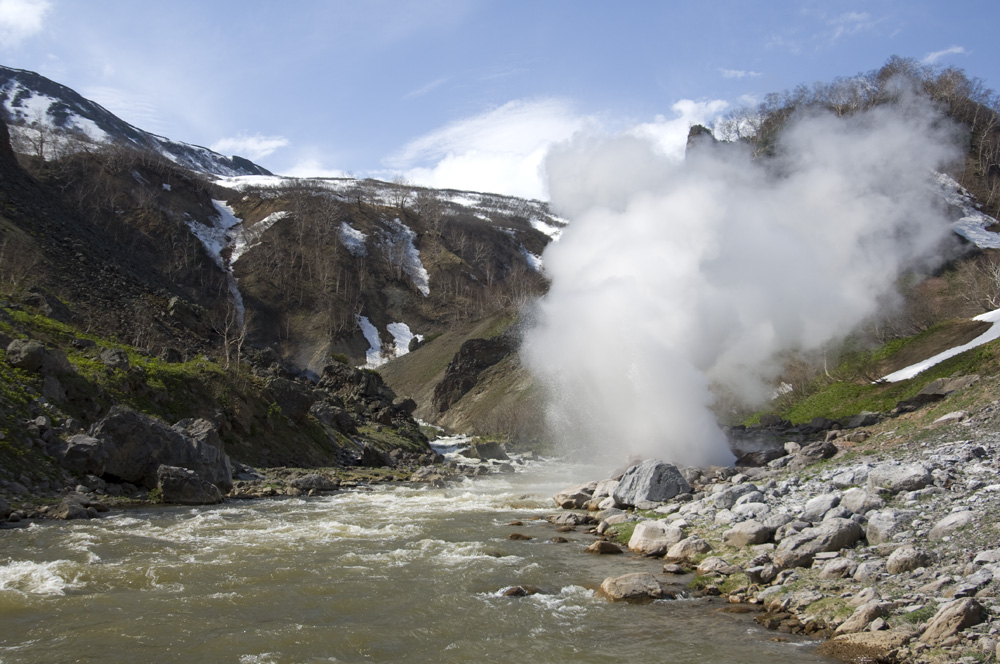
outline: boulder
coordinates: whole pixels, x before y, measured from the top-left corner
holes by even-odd
[[[884,617],[892,606],[888,603],[884,603],[878,600],[872,600],[863,604],[856,609],[849,618],[842,623],[836,630],[836,634],[846,634],[859,632],[865,630],[874,619]]]
[[[640,508],[651,508],[676,496],[681,493],[689,493],[691,488],[676,467],[671,464],[655,459],[649,459],[637,465],[633,466],[626,471],[613,491],[614,500],[618,506],[630,506]]]
[[[161,493],[161,500],[166,503],[186,505],[196,505],[217,504],[223,502],[223,497],[217,486],[205,480],[192,470],[174,466],[160,465],[156,471],[157,485]]]
[[[572,512],[567,513],[555,514],[546,517],[546,520],[550,523],[557,526],[575,526],[595,523],[594,517],[588,514],[583,514]]]
[[[753,493],[759,493],[758,489],[753,483],[744,483],[728,487],[714,494],[711,499],[712,505],[717,509],[729,509],[736,505],[737,501],[744,496]]]
[[[886,571],[893,575],[911,571],[919,568],[928,566],[932,561],[931,556],[925,552],[917,549],[911,545],[906,545],[893,551],[886,561]]]
[[[847,577],[852,577],[858,566],[855,562],[847,558],[837,557],[827,562],[820,571],[819,577],[826,580],[839,579]]]
[[[334,480],[322,475],[315,473],[311,473],[300,477],[295,478],[288,482],[289,486],[304,492],[315,491],[321,492],[334,491],[340,488],[339,481]]]
[[[917,463],[904,464],[897,462],[881,463],[871,469],[867,478],[867,488],[869,492],[876,493],[881,490],[894,494],[904,491],[912,491],[921,489],[931,484],[933,480],[930,472],[924,465]]]
[[[679,528],[659,520],[650,520],[637,523],[627,547],[634,552],[649,556],[663,556],[674,545],[684,539],[683,531]]]
[[[615,543],[605,540],[597,540],[589,546],[585,548],[584,552],[602,555],[617,554],[622,554],[623,552],[621,548]]]
[[[107,457],[107,453],[101,440],[81,434],[77,434],[64,441],[60,441],[49,447],[50,454],[55,457],[62,467],[80,475],[92,475],[99,476],[104,474]]]
[[[829,458],[833,456],[837,453],[838,449],[834,443],[827,441],[818,441],[807,445],[794,455],[788,465],[789,469],[794,470],[800,470],[823,459]]]
[[[820,644],[818,652],[824,656],[833,658],[837,661],[849,662],[893,662],[898,661],[894,652],[913,639],[914,633],[907,629],[890,631],[866,632],[839,635],[827,642]]]
[[[862,516],[873,510],[884,508],[884,501],[876,494],[871,494],[863,489],[857,487],[853,487],[846,490],[841,498],[840,505],[854,513]]]
[[[565,509],[578,509],[583,508],[584,504],[592,498],[598,485],[598,482],[591,482],[564,489],[558,492],[552,497],[556,504]]]
[[[703,554],[712,550],[711,544],[697,536],[690,536],[680,541],[669,548],[665,556],[665,560],[673,562],[686,561],[697,555]]]
[[[814,523],[822,520],[825,513],[839,504],[840,500],[840,495],[836,493],[819,494],[807,501],[800,518],[803,521]]]
[[[154,418],[120,406],[115,406],[109,415],[97,423],[90,432],[93,437],[101,440],[107,455],[104,472],[118,479],[151,488],[157,485],[157,468],[162,465],[183,467],[193,471],[200,477],[227,492],[232,486],[232,473],[229,458],[217,447],[196,440]]]
[[[359,458],[357,462],[359,466],[369,468],[379,468],[394,465],[391,459],[388,455],[371,443],[366,442],[362,444]]]
[[[976,512],[965,510],[964,511],[954,512],[941,519],[933,526],[928,535],[930,539],[935,540],[940,539],[951,534],[960,528],[967,525],[976,519]]]
[[[37,372],[47,375],[59,375],[71,373],[73,370],[66,357],[65,353],[57,349],[48,349],[39,341],[28,339],[15,339],[6,346],[6,361],[13,366],[29,372]]]
[[[602,583],[598,593],[612,601],[626,601],[637,602],[663,598],[665,594],[660,584],[652,574],[644,572],[639,572],[616,577],[608,577]]]
[[[470,447],[464,454],[465,456],[486,461],[489,460],[497,460],[504,461],[510,459],[498,443],[494,441],[478,441],[473,443]]]
[[[115,348],[108,348],[101,351],[99,359],[108,369],[115,370],[120,370],[127,371],[130,366],[128,355],[124,350]]]
[[[870,546],[893,541],[895,535],[909,528],[910,523],[917,513],[911,510],[900,510],[888,508],[869,513],[866,529],[866,538]]]
[[[742,571],[740,567],[732,564],[720,557],[716,556],[712,556],[706,558],[699,563],[696,569],[697,573],[701,575],[713,574],[714,573],[729,575],[738,573]]]
[[[944,641],[967,627],[981,623],[986,618],[986,612],[980,603],[974,598],[962,598],[947,603],[941,606],[935,615],[929,620],[923,633],[920,637],[920,641],[932,646],[940,645]]]
[[[742,548],[747,546],[765,543],[769,541],[774,534],[774,530],[755,520],[749,520],[737,524],[732,528],[723,533],[723,540],[725,544],[738,548]]]
[[[775,561],[783,567],[801,567],[811,565],[817,553],[837,551],[852,546],[860,539],[862,534],[860,526],[854,520],[835,518],[821,522],[816,526],[804,529],[800,532],[782,540],[776,549],[774,555]]]
[[[80,519],[88,519],[97,516],[96,512],[89,509],[85,504],[86,500],[82,501],[74,495],[64,497],[56,507],[48,512],[48,516],[52,518],[65,520]]]

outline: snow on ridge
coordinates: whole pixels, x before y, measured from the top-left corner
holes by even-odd
[[[550,237],[554,241],[558,240],[564,230],[557,226],[548,223],[537,217],[532,216],[529,222],[534,229]]]
[[[985,229],[999,222],[996,219],[976,209],[971,196],[957,181],[943,173],[935,173],[935,179],[943,192],[947,203],[961,211],[962,217],[951,224],[952,231],[967,239],[981,249],[993,249],[1000,248],[1000,234]]]
[[[972,320],[992,323],[991,327],[985,332],[967,343],[944,351],[921,362],[914,364],[882,377],[881,381],[896,382],[911,378],[929,368],[961,353],[1000,338],[1000,308],[974,317]]]
[[[341,222],[339,237],[342,245],[346,247],[353,256],[359,257],[367,255],[367,248],[366,243],[367,235],[360,231],[352,227],[346,222]]]

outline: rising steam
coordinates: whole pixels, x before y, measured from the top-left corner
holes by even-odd
[[[684,465],[727,464],[734,459],[712,413],[712,384],[722,385],[747,400],[764,399],[780,369],[776,355],[786,349],[816,349],[849,332],[875,313],[901,271],[919,261],[931,261],[948,232],[947,218],[928,176],[958,158],[957,129],[922,101],[912,99],[843,119],[824,113],[801,114],[790,121],[780,137],[774,159],[755,159],[735,145],[705,145],[677,164],[639,138],[580,136],[550,152],[546,165],[553,208],[571,221],[559,241],[548,246],[543,259],[553,287],[538,306],[523,347],[524,360],[550,393],[549,424],[552,432],[572,447],[594,446],[609,452],[618,460],[630,453],[653,455]]]

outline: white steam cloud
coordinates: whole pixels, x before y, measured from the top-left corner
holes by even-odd
[[[955,128],[917,99],[846,118],[816,113],[793,118],[780,138],[774,159],[754,161],[735,145],[705,145],[678,164],[637,136],[578,137],[552,151],[546,163],[553,208],[571,220],[560,240],[550,245],[543,256],[552,287],[537,307],[535,326],[527,333],[522,352],[526,363],[550,392],[549,425],[553,433],[574,447],[595,446],[620,461],[628,452],[652,455],[685,465],[730,464],[734,458],[711,410],[713,384],[726,386],[746,399],[766,397],[780,368],[775,356],[784,349],[819,349],[873,315],[902,269],[939,251],[949,225],[928,175],[958,157]]]

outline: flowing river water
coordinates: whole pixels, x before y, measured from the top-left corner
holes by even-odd
[[[36,523],[24,528],[0,531],[0,664],[51,662],[199,662],[249,664],[344,662],[606,662],[610,657],[624,661],[778,663],[830,662],[815,653],[815,642],[799,639],[780,641],[745,615],[717,612],[726,604],[694,598],[639,605],[607,602],[592,592],[605,577],[635,571],[659,571],[661,562],[628,556],[594,556],[581,553],[592,536],[568,532],[569,544],[548,542],[557,533],[539,517],[553,512],[551,493],[594,471],[542,464],[445,488],[387,485],[314,498],[231,501],[216,507],[138,509],[91,521]],[[531,584],[545,592],[525,597],[503,597],[505,587]],[[534,537],[526,542],[507,539],[513,531]]]

